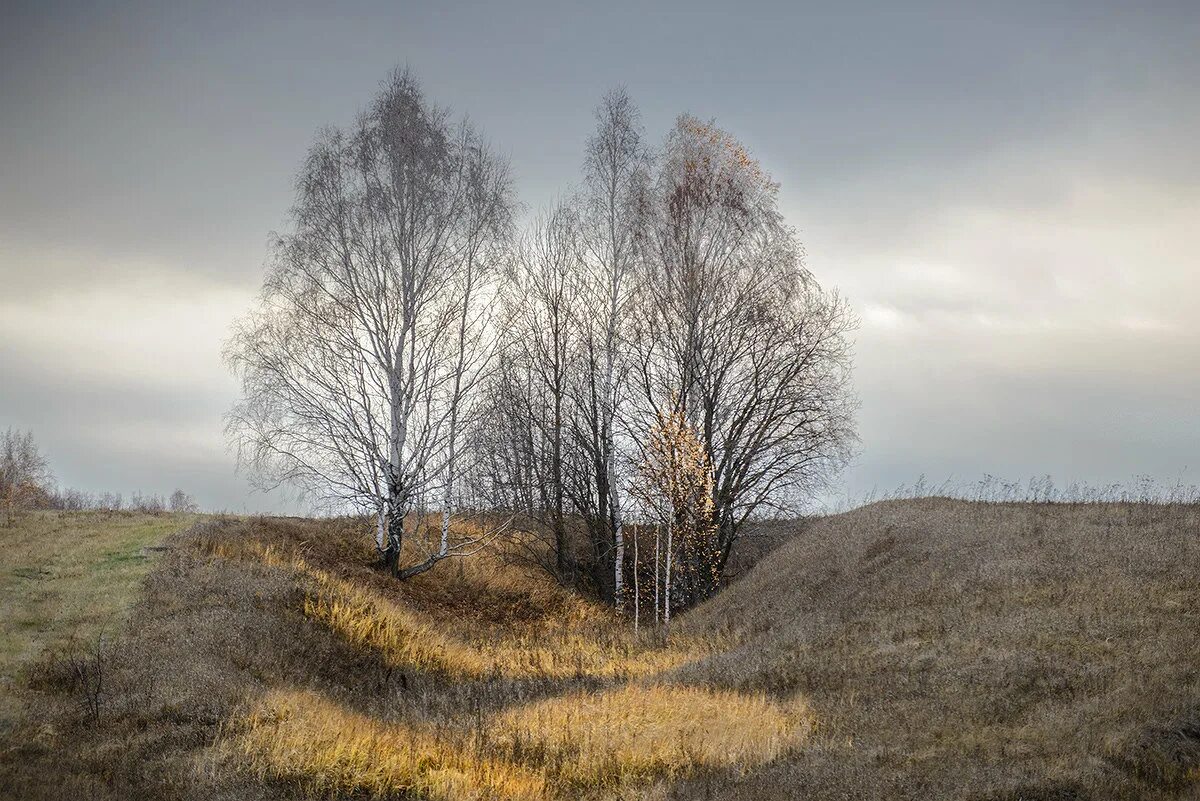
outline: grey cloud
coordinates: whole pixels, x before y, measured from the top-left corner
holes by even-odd
[[[856,375],[862,398],[862,454],[845,481],[850,492],[944,475],[1061,473],[1064,479],[1121,480],[1141,471],[1172,478],[1197,453],[1197,425],[1189,414],[1200,389],[1182,366],[1200,360],[1200,327],[1191,308],[1200,286],[1191,230],[1200,207],[1200,47],[1200,7],[1195,4],[1015,3],[986,9],[949,1],[883,8],[879,4],[691,3],[649,8],[628,1],[579,7],[546,1],[521,3],[308,5],[21,4],[10,8],[0,33],[0,307],[0,337],[0,424],[35,425],[63,477],[92,488],[153,489],[147,482],[184,485],[215,506],[270,508],[275,499],[249,495],[224,449],[219,422],[237,390],[218,359],[219,340],[260,279],[269,231],[283,224],[296,168],[319,126],[348,123],[390,67],[407,63],[421,75],[432,98],[470,115],[512,161],[520,195],[532,209],[554,197],[576,178],[594,103],[609,86],[627,84],[656,139],[681,110],[712,117],[741,138],[782,185],[782,197],[821,283],[842,287],[863,318]]]
[[[302,507],[284,494],[255,493],[246,477],[237,474],[234,456],[225,449],[220,415],[229,402],[229,386],[225,384],[206,392],[192,385],[173,389],[142,382],[116,380],[109,382],[56,370],[51,360],[27,356],[0,345],[0,363],[4,366],[0,392],[0,428],[11,426],[33,429],[50,459],[60,484],[93,492],[117,491],[167,494],[178,486],[186,489],[208,508],[227,508],[233,511],[293,511]]]

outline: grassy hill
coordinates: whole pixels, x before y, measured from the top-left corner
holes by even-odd
[[[817,716],[817,732],[806,748],[721,789],[720,798],[949,798],[1016,799],[1200,798],[1200,508],[1144,505],[977,504],[941,499],[885,502],[822,521],[766,558],[748,576],[686,619],[689,636],[721,636],[740,645],[681,670],[688,679],[780,697],[804,696]]]
[[[527,575],[494,556],[467,560],[401,584],[373,570],[370,542],[349,521],[207,520],[169,539],[120,638],[103,649],[42,658],[23,671],[25,720],[0,741],[0,793],[23,798],[296,798],[350,796],[458,798],[1007,799],[1200,798],[1200,510],[1190,506],[975,504],[935,499],[884,503],[808,524],[710,603],[682,617],[667,643],[654,633],[635,635],[625,621],[536,575]]]

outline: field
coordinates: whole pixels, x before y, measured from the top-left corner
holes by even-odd
[[[103,633],[115,634],[157,552],[153,550],[167,535],[192,523],[190,516],[153,515],[134,513],[63,513],[45,512],[27,515],[11,527],[0,527],[0,730],[11,724],[19,709],[11,688],[22,667],[39,654],[92,642]]]
[[[18,690],[26,715],[0,742],[0,793],[16,798],[294,799],[334,797],[756,799],[1195,799],[1200,791],[1200,508],[1143,504],[1011,504],[928,499],[884,502],[801,525],[721,595],[681,618],[667,641],[654,631],[635,635],[625,621],[542,578],[516,569],[495,554],[460,562],[401,584],[374,570],[370,540],[353,521],[207,519],[168,539],[124,625],[101,647],[25,661]]]

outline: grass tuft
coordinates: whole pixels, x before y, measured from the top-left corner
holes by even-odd
[[[439,675],[457,678],[477,678],[485,676],[491,671],[488,662],[475,650],[443,634],[408,610],[397,604],[320,571],[305,571],[313,586],[304,601],[304,615],[324,624],[351,644],[377,651],[393,666],[414,668]]]

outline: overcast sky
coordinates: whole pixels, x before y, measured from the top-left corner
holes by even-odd
[[[62,484],[96,491],[192,492],[206,508],[287,509],[281,498],[253,493],[226,450],[221,419],[238,392],[218,356],[232,319],[246,310],[261,280],[269,232],[285,225],[295,172],[320,126],[349,124],[393,66],[411,66],[435,101],[469,115],[512,164],[521,201],[535,211],[577,181],[594,105],[606,89],[623,84],[640,105],[649,137],[658,142],[681,111],[712,119],[742,140],[781,185],[782,205],[806,247],[808,265],[822,284],[840,288],[861,316],[855,365],[861,444],[840,491],[855,497],[917,478],[975,480],[985,473],[1111,483],[1143,474],[1200,483],[1200,4],[1010,3],[972,12],[956,1],[902,12],[843,4],[690,2],[644,8],[642,2],[299,4],[205,3],[175,10],[119,3],[0,5],[0,425],[33,429]]]

